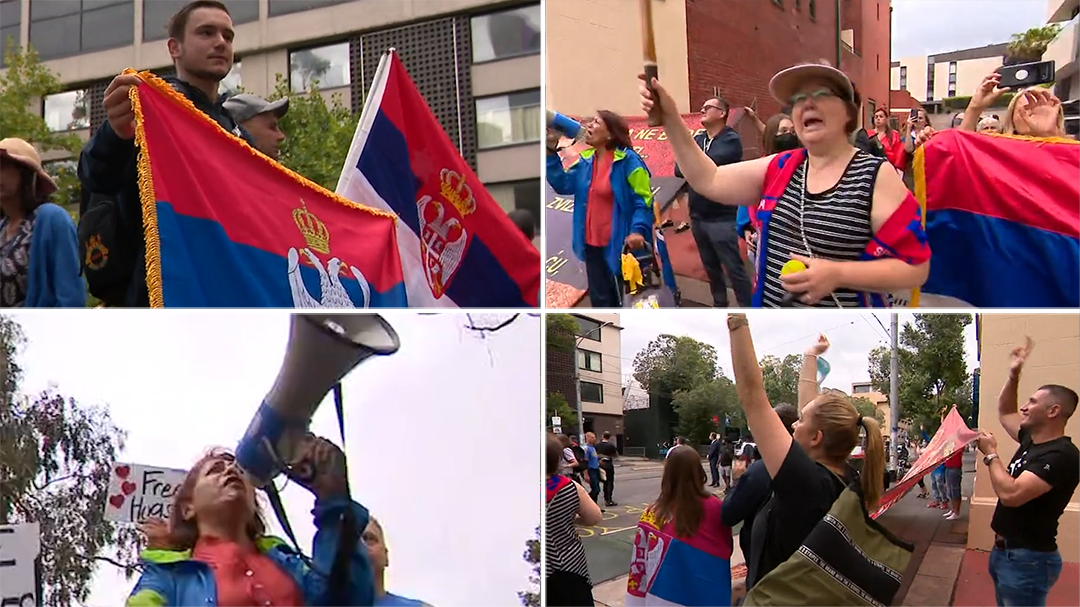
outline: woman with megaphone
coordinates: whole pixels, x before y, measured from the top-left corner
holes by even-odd
[[[716,166],[696,144],[682,120],[674,100],[657,79],[640,83],[641,106],[652,122],[663,126],[679,167],[692,189],[718,204],[756,206],[761,228],[758,238],[754,307],[808,306],[823,307],[875,307],[891,305],[890,293],[920,287],[928,277],[930,252],[920,221],[920,207],[895,170],[880,170],[888,161],[855,148],[852,138],[857,131],[861,97],[844,72],[822,64],[806,64],[784,69],[771,79],[769,89],[781,106],[791,106],[795,133],[805,147],[749,161]],[[787,263],[793,271],[781,272]]]
[[[278,606],[308,606],[331,604],[330,572],[338,550],[338,521],[343,511],[350,508],[359,524],[367,527],[368,514],[365,508],[347,498],[345,456],[337,446],[323,438],[311,436],[299,464],[313,472],[306,480],[296,480],[315,495],[314,522],[316,529],[311,560],[281,539],[266,535],[266,526],[255,496],[255,488],[230,452],[215,449],[200,459],[189,471],[174,498],[169,522],[152,519],[139,526],[148,538],[147,548],[141,553],[142,574],[126,604],[130,606],[171,606],[194,605],[238,606],[255,605]],[[352,606],[375,605],[374,582],[366,548],[360,543],[355,548],[344,594]]]

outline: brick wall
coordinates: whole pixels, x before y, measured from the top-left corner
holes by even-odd
[[[768,82],[775,73],[796,63],[826,59],[835,63],[837,40],[835,2],[844,0],[816,0],[816,21],[809,18],[809,0],[801,0],[799,10],[795,0],[782,0],[779,5],[773,0],[686,0],[690,104],[691,110],[698,109],[705,100],[713,95],[713,87],[719,87],[721,94],[734,106],[749,105],[756,97],[758,114],[763,120],[780,111],[781,105],[772,98],[768,91]]]
[[[841,67],[859,89],[864,101],[865,126],[871,128],[872,118],[867,100],[873,100],[877,108],[889,102],[891,60],[890,9],[888,0],[842,0],[843,4],[841,21],[843,29],[853,29],[854,55],[845,52]]]

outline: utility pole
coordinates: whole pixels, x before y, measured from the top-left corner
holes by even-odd
[[[898,451],[899,409],[900,411],[898,392],[898,315],[894,312],[891,316],[891,327],[890,331],[891,343],[890,388],[890,434],[891,438],[890,459],[891,467],[894,471],[898,469]]]
[[[573,351],[573,359],[572,363],[574,372],[573,376],[574,386],[576,414],[578,419],[578,429],[579,443],[583,448],[585,444],[584,428],[584,424],[582,408],[579,367],[578,359],[579,355],[578,346],[581,338],[575,337]]]

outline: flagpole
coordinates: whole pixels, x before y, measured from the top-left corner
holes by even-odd
[[[890,458],[891,468],[896,472],[898,468],[898,426],[899,422],[898,373],[898,315],[894,313],[891,316],[891,332],[890,393],[890,411],[891,439]]]
[[[349,177],[351,168],[355,167],[362,149],[355,144],[360,139],[361,135],[369,131],[374,120],[374,112],[377,112],[377,97],[381,99],[381,95],[376,95],[375,93],[390,65],[390,59],[392,54],[396,53],[396,49],[392,47],[382,54],[372,84],[365,97],[363,107],[359,117],[350,148],[343,165],[336,190],[339,193],[343,191]]]

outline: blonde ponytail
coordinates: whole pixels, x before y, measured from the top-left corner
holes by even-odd
[[[871,513],[877,509],[883,491],[885,458],[884,443],[881,433],[880,425],[874,417],[862,417],[860,423],[866,433],[866,445],[864,449],[864,461],[860,479],[867,511]]]

